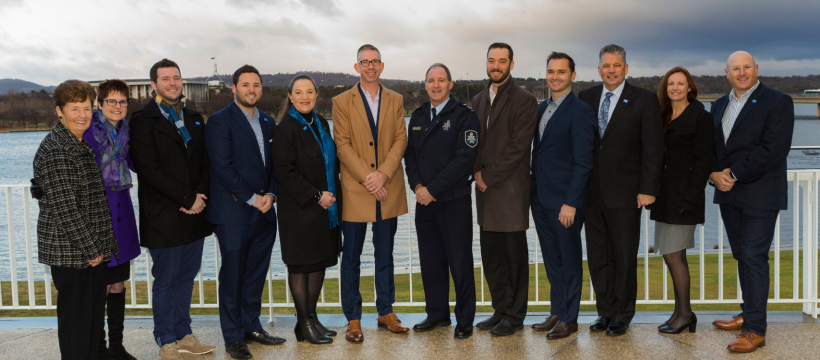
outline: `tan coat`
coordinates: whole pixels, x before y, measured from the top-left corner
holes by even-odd
[[[530,150],[537,124],[538,105],[535,97],[527,91],[521,88],[510,78],[506,83],[501,85],[491,106],[489,102],[489,87],[474,97],[473,106],[481,123],[480,138],[474,171],[481,172],[482,179],[488,188],[484,193],[476,188],[476,199],[477,221],[484,231],[501,232],[510,232],[523,231],[529,229],[529,214],[531,190],[530,161]],[[487,125],[489,116],[489,130]]]
[[[381,204],[381,219],[394,218],[408,213],[405,187],[404,172],[401,163],[407,144],[406,130],[404,118],[403,98],[397,93],[386,88],[381,83],[381,98],[378,121],[378,165],[376,161],[373,138],[365,106],[365,100],[361,96],[358,82],[353,88],[333,98],[333,106],[332,115],[334,138],[337,148],[337,156],[341,163],[340,170],[342,192],[345,202],[342,213],[342,220],[354,222],[376,222],[376,200],[362,184],[369,173],[377,170],[389,176],[386,185],[388,192],[388,199]]]

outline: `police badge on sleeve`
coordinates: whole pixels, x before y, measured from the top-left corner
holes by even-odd
[[[477,131],[473,130],[466,130],[465,133],[465,143],[472,148],[476,146],[478,142]]]

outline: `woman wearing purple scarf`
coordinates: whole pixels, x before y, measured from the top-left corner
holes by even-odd
[[[130,278],[130,262],[140,254],[140,249],[135,215],[130,193],[132,182],[131,173],[134,169],[129,153],[129,126],[125,118],[129,101],[129,87],[123,80],[107,80],[98,85],[97,98],[99,110],[93,114],[92,123],[83,136],[97,155],[96,160],[103,175],[107,198],[112,218],[113,229],[119,246],[119,259],[113,257],[108,264],[108,295],[107,302],[109,351],[114,359],[136,359],[122,346],[124,325],[125,295],[124,281]]]

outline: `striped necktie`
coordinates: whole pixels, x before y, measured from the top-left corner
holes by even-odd
[[[603,137],[605,131],[608,123],[609,110],[610,106],[610,97],[615,94],[611,92],[607,92],[605,95],[606,97],[601,106],[599,115],[598,120],[600,136]]]

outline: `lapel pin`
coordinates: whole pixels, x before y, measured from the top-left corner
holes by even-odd
[[[305,126],[304,125],[303,130],[307,130],[307,126]]]
[[[756,103],[757,101],[758,100],[754,99],[753,98],[752,103]]]
[[[269,120],[267,118],[263,118],[265,119],[263,120],[267,122]]]
[[[628,101],[629,100],[625,99],[624,98],[623,103],[628,103]]]
[[[196,125],[200,125],[200,122],[196,122]]]

